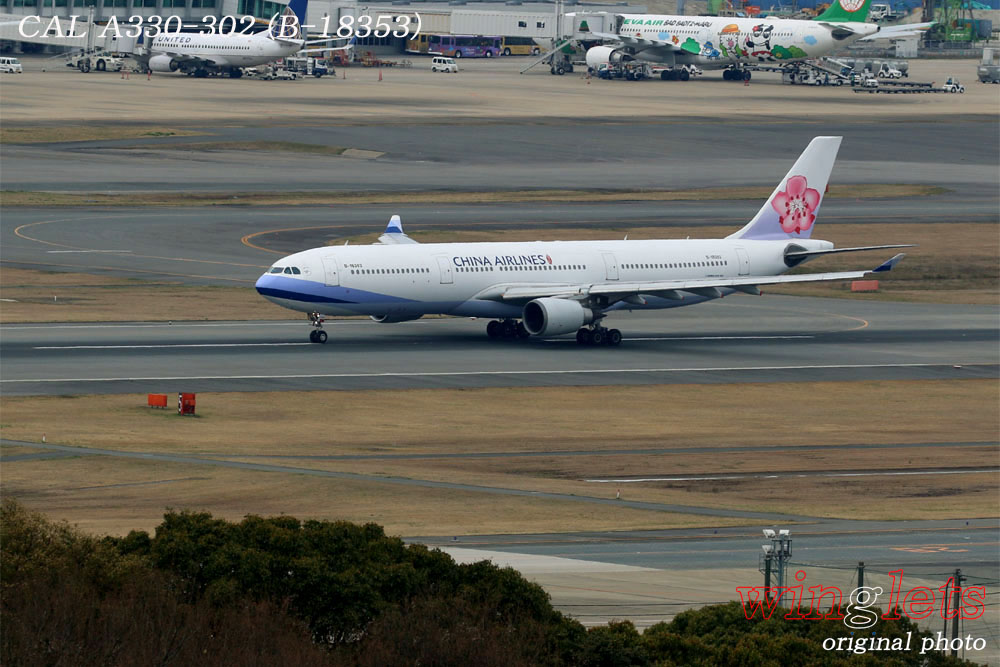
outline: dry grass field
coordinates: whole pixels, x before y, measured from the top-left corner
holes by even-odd
[[[621,488],[625,500],[850,518],[899,519],[997,516],[998,481],[996,436],[1000,428],[1000,388],[992,380],[621,387],[612,392],[600,387],[227,394],[201,394],[196,419],[144,407],[144,396],[103,396],[96,411],[93,397],[6,397],[0,433],[4,438],[37,442],[44,432],[49,442],[292,467],[610,498]],[[392,531],[414,534],[553,531],[730,524],[736,520],[398,485],[376,481],[313,478],[300,472],[263,472],[222,469],[214,466],[90,457],[5,462],[3,489],[55,517],[84,522],[114,533],[154,524],[165,506],[198,507],[228,516],[282,511],[309,516],[380,521]],[[817,471],[914,471],[954,463],[986,470],[978,474],[835,477],[808,474]],[[756,475],[741,479],[600,483],[587,480],[687,475],[712,477],[755,473],[790,473],[779,481]],[[942,449],[932,447],[809,449],[821,445],[921,444],[939,442],[983,443]],[[598,433],[579,418],[582,414],[628,415]],[[563,456],[507,457],[516,452],[564,452]],[[445,457],[404,459],[384,455],[441,454]],[[352,454],[384,457],[332,460],[326,457]],[[726,447],[764,447],[759,452],[729,452]],[[719,453],[674,451],[692,447],[717,448]],[[792,451],[773,451],[784,444],[803,447]],[[385,405],[394,405],[392,419],[386,419]],[[795,405],[795,421],[788,420],[789,405]],[[717,418],[722,405],[728,418]]]

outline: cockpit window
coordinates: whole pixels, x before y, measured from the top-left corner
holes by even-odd
[[[272,267],[270,271],[271,274],[281,273],[283,269],[281,268],[283,267]]]
[[[298,275],[302,274],[301,273],[300,269],[297,267],[292,267],[292,273]]]
[[[285,267],[284,269],[284,273],[287,274],[291,274],[292,272],[292,271],[291,267]]]

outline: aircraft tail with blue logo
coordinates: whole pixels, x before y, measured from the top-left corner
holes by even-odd
[[[296,41],[303,40],[307,30],[303,28],[307,23],[307,12],[308,0],[290,0],[285,9],[273,19],[271,30],[272,37],[277,40],[288,41]]]
[[[842,137],[820,136],[813,139],[763,206],[748,224],[727,238],[741,238],[759,240],[775,240],[810,237],[823,199],[842,139]]]

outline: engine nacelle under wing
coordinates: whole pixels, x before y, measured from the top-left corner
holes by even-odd
[[[165,54],[161,54],[152,57],[148,60],[148,68],[154,72],[176,72],[179,68],[179,64],[172,56]]]
[[[533,335],[558,335],[573,332],[594,320],[593,312],[581,305],[578,301],[554,298],[541,298],[528,302],[523,309],[523,323],[528,332]]]
[[[601,65],[607,65],[634,61],[635,57],[619,49],[613,47],[603,46],[596,46],[589,49],[586,53],[586,63],[588,68],[595,70],[599,69]]]

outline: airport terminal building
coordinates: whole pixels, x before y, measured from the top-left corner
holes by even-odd
[[[311,36],[319,33],[334,34],[340,26],[356,26],[367,15],[374,27],[380,17],[394,29],[387,37],[366,36],[357,40],[357,48],[378,53],[403,53],[408,39],[418,30],[423,34],[500,36],[536,41],[542,49],[548,48],[554,39],[572,34],[574,30],[573,14],[644,13],[647,6],[625,3],[540,2],[525,0],[508,0],[504,2],[478,2],[474,0],[452,0],[448,2],[423,2],[419,0],[396,0],[380,5],[366,5],[340,0],[309,0],[308,20]],[[209,16],[220,22],[225,17],[255,17],[262,28],[272,16],[284,10],[285,4],[268,0],[4,0],[4,16],[0,16],[0,36],[4,50],[40,51],[89,46],[79,42],[48,35],[45,40],[19,40],[17,23],[25,16],[34,15],[43,17],[41,25],[45,26],[52,15],[67,19],[76,14],[84,22],[92,10],[95,23],[101,24],[114,19],[124,26],[133,16],[141,16],[148,22],[154,17],[177,17],[174,23],[189,26],[201,23]],[[99,42],[93,45],[115,50],[113,42]]]

